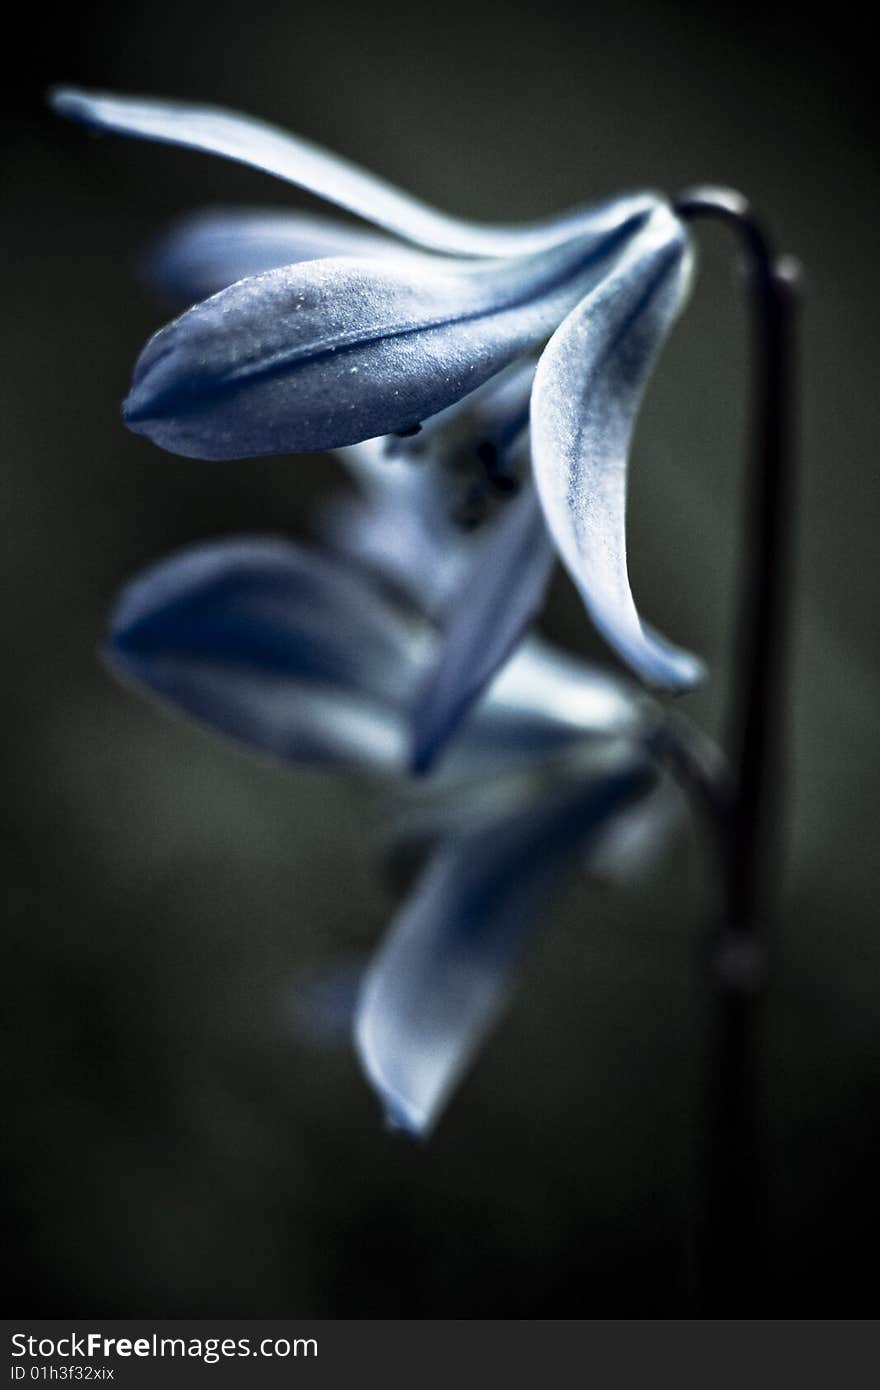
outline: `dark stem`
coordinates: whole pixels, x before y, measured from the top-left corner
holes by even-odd
[[[767,932],[778,864],[790,556],[793,529],[796,446],[794,423],[794,312],[797,301],[797,270],[792,260],[778,258],[747,201],[729,190],[699,187],[682,195],[675,208],[682,219],[715,218],[732,227],[744,251],[751,316],[752,350],[751,420],[730,744],[732,801],[724,853],[724,910],[721,928],[713,934],[711,969],[715,1003],[706,1128],[706,1172],[699,1282],[704,1313],[729,1317],[760,1314],[767,1287],[766,1200],[760,1048],[761,1006],[767,975]]]

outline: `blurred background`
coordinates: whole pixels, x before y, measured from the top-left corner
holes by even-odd
[[[875,536],[878,512],[875,262],[878,208],[875,133],[862,37],[801,13],[627,0],[612,6],[469,2],[433,6],[153,1],[149,6],[79,6],[29,18],[4,89],[4,650],[4,776],[7,1242],[19,1314],[121,1316],[672,1317],[690,1312],[707,1015],[699,947],[717,908],[700,838],[688,829],[651,882],[601,894],[576,878],[560,896],[511,1008],[427,1147],[389,1136],[346,1043],[320,1048],[296,1026],[289,1001],[298,984],[369,951],[393,911],[397,891],[375,864],[367,794],[344,777],[269,766],[166,716],[115,685],[98,658],[107,612],[121,583],[147,563],[192,540],[254,530],[305,535],[312,499],[344,481],[338,463],[322,457],[207,464],[172,458],[123,430],[118,410],[138,348],[164,317],[136,273],[144,247],[176,214],[207,204],[308,205],[272,179],[199,155],[89,136],[48,116],[41,95],[51,81],[206,100],[262,115],[340,151],[445,209],[483,219],[523,220],[619,190],[712,181],[740,187],[765,211],[781,246],[805,262],[803,467],[796,517],[798,590],[787,723],[790,801],[764,1051],[772,1286],[765,1310],[744,1299],[730,1314],[861,1315],[873,1313],[877,1204],[880,954],[874,895],[878,814]],[[729,238],[702,225],[699,285],[651,387],[635,450],[629,527],[634,587],[650,620],[709,659],[713,677],[687,708],[716,731],[726,708],[740,492],[745,324]],[[545,630],[574,651],[599,654],[570,585],[556,580]]]

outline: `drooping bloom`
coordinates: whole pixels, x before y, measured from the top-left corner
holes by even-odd
[[[460,409],[514,364],[539,359],[530,401],[531,467],[540,515],[523,505],[498,551],[509,566],[477,621],[464,615],[438,660],[436,688],[427,703],[415,761],[426,766],[444,729],[450,731],[522,636],[543,591],[541,524],[547,526],[598,630],[644,682],[658,688],[682,691],[700,679],[701,663],[642,625],[629,588],[624,531],[628,453],[639,405],[658,352],[684,303],[692,260],[685,229],[662,197],[638,193],[531,225],[492,227],[449,218],[329,153],[254,120],[210,108],[63,92],[54,96],[57,110],[99,129],[186,146],[232,158],[286,180],[375,224],[377,233],[296,217],[235,214],[194,221],[171,236],[157,262],[157,273],[175,293],[204,298],[155,335],[140,356],[124,412],[131,428],[180,455],[217,459],[340,448],[385,436],[407,436],[441,413]]]
[[[524,638],[540,607],[555,553],[562,555],[599,630],[646,683],[677,691],[694,682],[700,664],[642,627],[628,587],[624,537],[626,469],[634,422],[653,363],[686,295],[691,261],[684,229],[662,198],[642,193],[524,227],[485,227],[448,218],[319,149],[252,120],[201,108],[61,92],[56,108],[95,127],[218,153],[279,176],[374,223],[372,232],[314,217],[244,212],[203,215],[174,229],[152,257],[151,274],[168,295],[191,306],[150,341],[137,364],[125,412],[130,427],[172,452],[205,459],[337,449],[359,480],[360,493],[325,508],[322,530],[333,549],[319,554],[278,540],[235,540],[198,547],[163,562],[126,588],[114,618],[109,657],[119,673],[171,706],[266,754],[380,773],[405,799],[407,834],[423,843],[426,861],[363,982],[354,1026],[359,1053],[392,1121],[413,1132],[427,1132],[505,999],[517,965],[563,868],[578,855],[609,859],[609,846],[630,844],[656,777],[657,708],[634,688]],[[433,777],[415,789],[405,774],[437,764]],[[467,531],[486,512],[492,524]]]
[[[581,856],[607,856],[609,841],[641,813],[658,774],[652,750],[657,714],[653,702],[625,682],[554,651],[534,638],[523,643],[450,742],[441,768],[428,782],[404,782],[416,697],[440,640],[438,629],[411,607],[402,607],[344,561],[281,540],[248,537],[196,546],[158,564],[127,586],[114,612],[108,657],[120,675],[174,708],[254,749],[290,761],[306,761],[378,774],[402,802],[401,825],[425,852],[424,865],[363,979],[354,1024],[359,1055],[392,1123],[413,1133],[427,1134],[496,1017],[563,870]]]

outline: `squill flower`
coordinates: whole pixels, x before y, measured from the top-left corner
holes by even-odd
[[[566,657],[532,638],[523,643],[458,730],[435,777],[404,785],[416,695],[433,660],[439,633],[410,607],[403,608],[348,562],[279,540],[256,538],[208,543],[165,560],[127,586],[115,611],[108,658],[119,675],[171,706],[252,748],[279,758],[376,773],[403,799],[400,819],[407,837],[426,850],[424,865],[363,980],[353,1027],[362,1063],[393,1125],[426,1134],[503,1006],[524,951],[546,916],[547,899],[566,867],[586,853],[602,863],[616,834],[626,837],[657,777],[652,747],[657,715],[653,702],[622,680]]]
[[[157,333],[140,355],[124,414],[130,427],[173,453],[211,459],[335,449],[384,436],[408,436],[442,412],[467,409],[467,400],[517,362],[538,359],[530,400],[530,452],[536,505],[521,507],[490,561],[498,567],[477,617],[467,611],[484,586],[473,587],[438,663],[414,757],[422,767],[509,654],[535,612],[548,573],[539,536],[545,522],[598,630],[643,682],[661,689],[683,690],[700,678],[701,664],[642,625],[629,588],[624,529],[628,453],[641,398],[660,348],[682,307],[690,278],[691,256],[685,229],[662,197],[635,194],[530,225],[492,227],[447,217],[319,148],[253,120],[210,108],[61,91],[55,95],[56,109],[93,127],[215,153],[275,175],[373,223],[381,231],[370,233],[277,217],[220,216],[179,231],[160,259],[172,289],[201,266],[205,276],[195,292],[216,291]]]

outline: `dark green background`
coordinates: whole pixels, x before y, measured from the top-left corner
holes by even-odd
[[[597,7],[503,5],[182,4],[25,13],[25,41],[9,45],[4,128],[4,643],[6,982],[11,1257],[17,1313],[137,1316],[678,1316],[688,1313],[706,1018],[697,944],[714,911],[711,879],[691,834],[649,885],[599,895],[576,881],[555,908],[514,1005],[427,1148],[388,1137],[347,1047],[319,1049],[293,1027],[289,999],[297,981],[372,947],[396,899],[373,865],[370,800],[344,778],[269,767],[164,717],[112,684],[96,657],[106,613],[120,584],[142,565],[191,540],[246,530],[304,532],[311,497],[343,476],[337,463],[321,458],[206,464],[171,458],[123,431],[117,412],[135,354],[162,316],[133,274],[143,245],[173,214],[204,203],[300,203],[279,183],[205,157],[88,137],[45,114],[39,92],[51,80],[211,100],[264,115],[343,152],[449,210],[482,218],[524,219],[623,188],[725,181],[748,192],[806,267],[804,473],[797,503],[799,589],[788,722],[791,810],[766,1050],[773,1315],[871,1314],[876,1195],[880,944],[875,912],[878,670],[875,637],[877,184],[866,36],[841,30],[839,18],[635,2]],[[716,729],[724,711],[739,500],[744,321],[725,233],[703,228],[699,286],[651,388],[635,451],[630,530],[634,585],[650,619],[709,658],[713,681],[688,707]],[[559,580],[545,626],[573,649],[597,651],[569,584]],[[747,1291],[730,1315],[758,1312]]]

